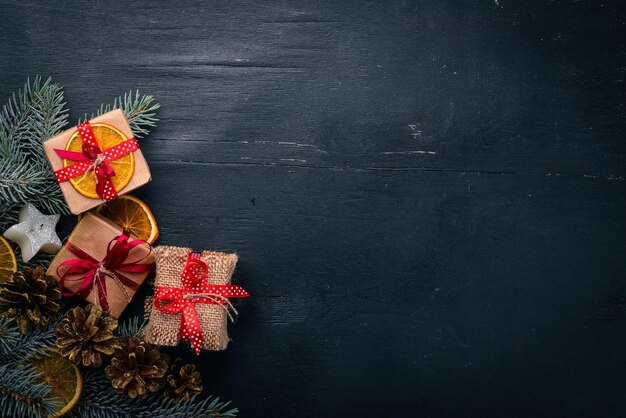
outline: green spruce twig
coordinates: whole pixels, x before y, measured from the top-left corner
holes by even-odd
[[[98,111],[90,116],[86,115],[81,120],[93,119],[95,117],[103,114],[115,109],[121,109],[124,113],[133,133],[136,138],[141,138],[149,133],[150,128],[155,127],[158,120],[155,116],[156,110],[160,108],[160,103],[154,103],[154,97],[150,95],[140,95],[138,90],[133,96],[132,90],[122,96],[115,98],[113,104],[101,105]]]
[[[38,383],[39,374],[29,366],[21,362],[5,363],[0,366],[0,416],[5,417],[41,417],[48,416],[53,413],[59,402],[49,397],[51,387],[44,383]]]
[[[14,322],[10,322],[4,318],[0,318],[0,362],[23,360],[26,358],[33,360],[45,355],[46,350],[54,345],[56,337],[55,332],[56,321],[51,321],[48,325],[43,328],[36,328],[32,329],[26,334],[20,334],[18,326]]]
[[[67,121],[67,112],[63,98],[63,91],[61,86],[52,82],[49,77],[44,83],[39,76],[33,82],[27,81],[23,89],[18,90],[0,110],[0,206],[16,211],[27,202],[54,213],[68,213],[67,207],[63,199],[60,189],[43,153],[42,142],[61,132]]]
[[[7,320],[1,317],[0,322],[0,357],[9,356],[19,343],[21,338],[21,334],[19,330],[15,324],[11,323]]]
[[[140,317],[132,317],[123,322],[119,323],[117,331],[119,336],[122,341],[127,337],[138,336],[142,335],[146,325],[146,321],[142,319],[140,323]]]
[[[193,400],[181,402],[175,405],[171,400],[163,398],[161,394],[153,395],[145,399],[131,399],[125,396],[121,396],[115,392],[102,370],[91,368],[86,372],[84,380],[83,394],[77,406],[72,409],[71,416],[76,417],[113,418],[179,418],[196,417],[229,418],[236,417],[238,409],[229,407],[230,402],[222,402],[217,398],[210,397],[201,401]]]

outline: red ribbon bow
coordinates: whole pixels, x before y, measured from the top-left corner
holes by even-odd
[[[154,309],[170,314],[182,313],[179,337],[181,341],[188,341],[198,355],[204,342],[204,338],[195,308],[195,303],[222,305],[228,312],[228,307],[232,307],[227,299],[248,297],[249,295],[244,289],[236,285],[211,285],[207,283],[208,267],[200,258],[200,254],[191,253],[182,271],[181,277],[183,288],[157,286],[154,301]],[[164,306],[160,302],[170,302]],[[199,274],[202,269],[202,275]]]
[[[93,169],[96,179],[96,192],[101,199],[108,201],[115,199],[118,195],[111,179],[116,174],[113,168],[108,162],[133,152],[139,149],[138,143],[134,137],[128,139],[112,147],[102,151],[99,146],[92,128],[90,122],[86,121],[76,127],[83,141],[82,148],[82,152],[69,151],[58,149],[53,149],[61,158],[72,160],[77,162],[55,171],[56,179],[60,183],[83,174]]]
[[[143,244],[149,245],[144,241],[139,239],[131,240],[126,232],[110,241],[107,248],[107,254],[100,262],[68,241],[64,246],[79,258],[64,261],[57,268],[57,274],[60,279],[59,286],[63,295],[68,296],[78,295],[85,299],[96,285],[98,294],[98,304],[105,310],[109,310],[106,287],[106,280],[102,276],[111,277],[127,296],[129,302],[130,298],[123,287],[125,286],[136,291],[140,285],[122,274],[122,272],[136,273],[150,271],[154,263],[141,263],[149,254],[138,260],[126,262],[130,252],[134,248]],[[66,291],[65,281],[73,281],[82,282],[79,288],[74,292]],[[68,278],[73,275],[80,275],[76,278]],[[61,272],[63,268],[67,268],[65,272]]]

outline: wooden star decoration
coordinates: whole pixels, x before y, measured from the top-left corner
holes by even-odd
[[[45,215],[38,211],[32,204],[28,203],[19,211],[19,223],[12,226],[3,233],[4,237],[18,244],[21,248],[22,260],[26,263],[38,252],[54,254],[61,248],[62,244],[55,230],[55,227],[60,218],[60,215]]]

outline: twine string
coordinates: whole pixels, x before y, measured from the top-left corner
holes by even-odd
[[[234,318],[231,312],[236,316],[238,316],[238,312],[231,302],[228,299],[221,295],[213,293],[191,293],[184,295],[184,299],[192,299],[198,297],[203,297],[209,300],[215,304],[221,307],[227,314],[231,322],[234,322]]]
[[[128,303],[131,301],[131,298],[125,287],[122,283],[118,277],[115,272],[107,269],[102,262],[100,262],[96,271],[94,275],[94,285],[96,289],[99,289],[99,281],[101,280],[101,276],[104,277],[104,276],[109,277],[114,280],[114,281],[122,291],[124,294],[125,298]]]
[[[84,181],[86,177],[91,171],[95,171],[99,165],[100,166],[103,162],[104,163],[105,158],[102,153],[98,153],[93,163],[85,172],[82,177],[82,181]],[[95,179],[97,185],[98,183],[98,176],[95,176]]]

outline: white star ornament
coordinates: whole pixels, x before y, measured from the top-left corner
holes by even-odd
[[[37,252],[42,252],[52,254],[58,252],[62,245],[61,241],[55,231],[55,227],[60,218],[60,215],[45,215],[38,211],[32,204],[28,203],[19,211],[19,223],[12,226],[3,233],[4,237],[18,244],[21,249],[22,258],[25,263],[29,261]]]

